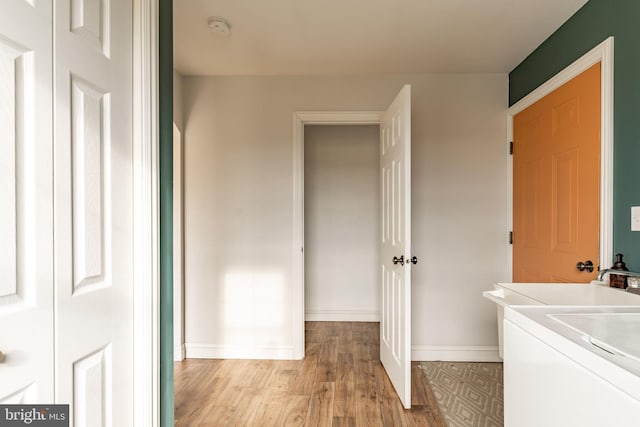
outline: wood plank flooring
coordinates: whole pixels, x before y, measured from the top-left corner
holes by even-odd
[[[407,411],[403,408],[379,360],[379,324],[358,322],[306,322],[306,358],[300,361],[191,359],[175,363],[175,426],[414,426],[447,427],[423,372],[416,363],[412,367],[412,409]]]

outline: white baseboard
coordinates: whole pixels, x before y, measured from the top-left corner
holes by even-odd
[[[293,360],[293,346],[252,346],[230,345],[217,345],[205,344],[185,343],[186,354],[186,358],[213,359],[256,359],[279,360]]]
[[[327,321],[350,322],[380,322],[380,314],[378,310],[325,310],[307,309],[305,312],[305,321]]]
[[[174,361],[181,361],[185,359],[185,345],[183,344],[177,344],[175,345],[174,346]]]
[[[498,346],[412,346],[412,361],[456,361],[479,362],[502,362],[498,350]]]

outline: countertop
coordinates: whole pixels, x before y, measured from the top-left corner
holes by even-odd
[[[640,401],[640,304],[636,306],[510,306],[505,308],[505,319],[528,332],[590,371]]]
[[[610,306],[623,305],[636,305],[640,306],[640,295],[632,294],[620,289],[614,288],[593,283],[583,284],[545,283],[498,283],[495,285],[534,300],[545,305],[578,305],[582,306],[597,305],[606,305]]]

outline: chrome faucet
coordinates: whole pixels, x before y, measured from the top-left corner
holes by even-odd
[[[603,281],[604,275],[607,274],[615,274],[625,276],[640,277],[640,272],[634,272],[622,270],[610,269],[602,269],[604,270],[600,270],[597,276],[596,280],[599,281]]]

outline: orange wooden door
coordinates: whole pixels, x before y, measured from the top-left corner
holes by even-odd
[[[600,189],[601,69],[598,63],[515,116],[514,124],[513,180],[513,282],[588,282],[595,277],[599,260]],[[577,262],[588,260],[594,263],[594,272],[579,271],[576,267]]]

